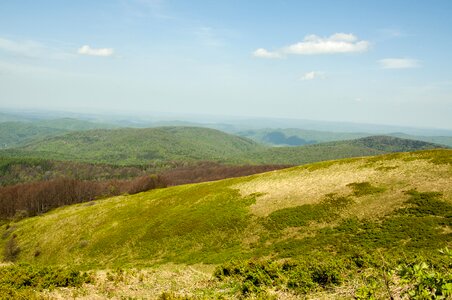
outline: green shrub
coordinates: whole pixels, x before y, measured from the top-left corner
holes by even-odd
[[[91,278],[88,274],[69,268],[47,267],[39,267],[28,265],[21,264],[6,266],[0,268],[0,287],[18,290],[22,289],[31,288],[38,290],[55,288],[56,287],[77,287],[85,283],[91,282]]]
[[[430,216],[439,216],[448,218],[452,218],[452,205],[446,202],[439,199],[443,194],[436,192],[419,192],[415,190],[411,190],[406,192],[406,194],[412,196],[405,202],[410,206],[396,211],[400,214],[407,215],[412,215],[417,217]]]
[[[14,262],[17,258],[18,254],[20,253],[20,249],[17,243],[15,234],[13,234],[6,244],[5,244],[3,256],[4,261]]]
[[[341,210],[345,208],[353,201],[347,197],[339,196],[335,194],[327,194],[321,202],[317,204],[307,204],[299,206],[277,210],[271,213],[264,224],[269,229],[283,229],[289,227],[295,227],[306,226],[310,222],[327,222],[336,218]]]
[[[221,280],[232,279],[237,285],[242,295],[260,295],[266,292],[269,288],[286,289],[298,294],[304,294],[313,290],[318,287],[323,288],[341,284],[342,280],[342,273],[344,268],[340,260],[337,261],[325,258],[322,262],[315,259],[311,261],[292,260],[282,261],[260,260],[258,261],[254,260],[233,262],[229,262],[219,266],[214,272],[214,276]]]
[[[402,280],[401,282],[406,284],[410,287],[404,292],[411,299],[448,299],[452,298],[452,275],[449,268],[435,269],[431,267],[425,262],[421,262],[416,264],[404,264],[398,267],[398,274]]]
[[[359,197],[367,195],[379,193],[384,191],[385,189],[381,187],[377,187],[373,186],[368,182],[357,182],[348,184],[346,185],[349,187],[353,190],[353,195],[357,197]]]

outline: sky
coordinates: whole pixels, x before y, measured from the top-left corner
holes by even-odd
[[[381,1],[337,1],[203,0],[95,0],[54,0],[0,0],[0,108],[62,110],[83,112],[161,112],[252,117],[292,118],[331,121],[359,122],[452,129],[452,0],[423,1],[401,0]]]

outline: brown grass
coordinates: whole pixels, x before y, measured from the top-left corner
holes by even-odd
[[[50,291],[46,291],[42,293],[43,298],[58,299],[157,299],[163,292],[171,292],[177,295],[195,296],[202,295],[203,291],[211,289],[215,283],[212,278],[214,266],[206,265],[196,265],[188,266],[171,264],[167,264],[156,269],[128,269],[123,271],[113,270],[98,270],[93,274],[94,280],[94,284],[85,284],[80,288],[60,288]]]
[[[404,192],[413,188],[423,191],[435,191],[443,193],[445,199],[452,201],[451,169],[450,165],[444,164],[440,165],[432,163],[426,160],[413,160],[397,165],[397,160],[384,160],[374,164],[368,164],[367,160],[363,158],[346,164],[333,164],[327,167],[310,171],[302,167],[293,168],[282,172],[269,173],[264,176],[257,176],[252,180],[235,185],[245,197],[253,193],[262,193],[263,195],[257,198],[256,203],[250,207],[252,213],[258,216],[266,216],[279,209],[320,202],[326,194],[333,193],[345,196],[352,196],[351,190],[346,184],[361,182],[369,182],[374,186],[388,188],[377,195],[368,195],[353,198],[356,203],[346,212],[361,218],[378,217],[388,214],[401,205],[406,199]]]

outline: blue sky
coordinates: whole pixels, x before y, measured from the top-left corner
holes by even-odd
[[[163,112],[208,114],[238,116],[280,117],[335,121],[364,122],[452,129],[452,1],[206,1],[135,0],[87,1],[16,1],[0,1],[0,108],[32,108],[98,112]]]

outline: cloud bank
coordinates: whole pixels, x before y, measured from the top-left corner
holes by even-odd
[[[379,63],[381,68],[386,69],[402,69],[415,68],[420,67],[420,63],[419,61],[415,59],[403,58],[385,58],[387,59],[382,59],[377,62]]]
[[[95,56],[107,57],[113,55],[114,51],[112,48],[91,48],[89,45],[85,45],[78,49],[78,53],[82,55]]]
[[[364,40],[360,40],[354,35],[350,33],[336,33],[328,37],[320,37],[316,35],[308,35],[304,37],[303,41],[284,47],[274,52],[261,48],[254,51],[253,55],[257,57],[266,58],[280,58],[286,55],[309,55],[330,54],[353,53],[366,52],[370,47],[370,43]]]

